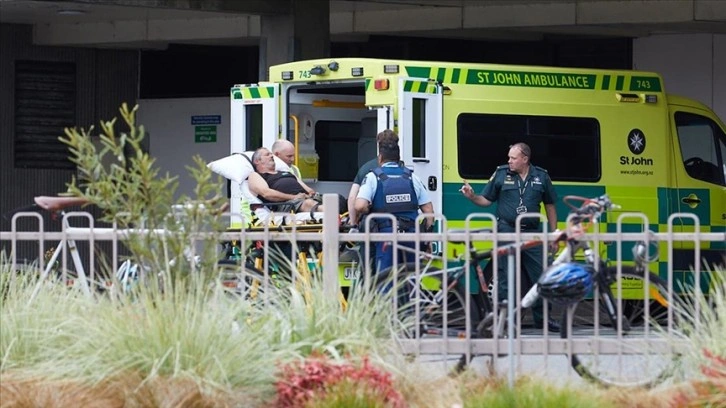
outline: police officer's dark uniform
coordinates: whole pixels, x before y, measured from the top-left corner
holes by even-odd
[[[498,232],[515,232],[515,223],[518,215],[528,212],[540,213],[540,203],[549,204],[555,204],[557,196],[551,180],[546,170],[531,164],[525,181],[515,172],[510,171],[508,165],[503,165],[498,167],[481,193],[483,197],[492,202],[497,202],[496,216],[498,221]],[[522,267],[527,271],[522,282],[522,295],[537,281],[543,270],[542,259],[542,246],[536,246],[522,251],[521,256]],[[498,263],[499,299],[504,300],[507,295],[507,256],[501,256]],[[542,230],[539,218],[522,218],[521,225],[521,232],[538,232]],[[541,302],[532,306],[535,323],[539,325],[542,321],[542,311]]]

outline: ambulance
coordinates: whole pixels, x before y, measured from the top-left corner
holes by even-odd
[[[275,139],[287,138],[296,144],[296,162],[307,182],[318,191],[347,194],[358,167],[376,155],[375,135],[388,127],[399,134],[402,159],[427,186],[436,212],[445,215],[448,228],[462,228],[469,213],[491,211],[472,205],[459,191],[465,178],[478,193],[498,166],[507,162],[508,145],[522,141],[532,146],[532,163],[548,170],[560,197],[571,194],[593,197],[607,193],[626,212],[642,212],[649,219],[651,231],[666,232],[670,214],[685,213],[696,216],[675,218],[675,231],[693,231],[697,222],[701,232],[726,232],[726,126],[709,108],[694,100],[667,94],[662,77],[652,72],[353,58],[336,58],[293,62],[269,67],[269,82],[231,87],[231,152],[238,152],[271,146]],[[689,277],[694,258],[694,242],[677,244],[671,256],[679,280]],[[710,264],[724,264],[725,242],[702,242],[699,255]],[[621,221],[623,232],[642,231],[642,219],[630,218]],[[610,213],[601,230],[615,232],[618,213]],[[653,268],[665,277],[668,258],[663,255]],[[559,225],[563,227],[569,208],[557,203]],[[615,245],[609,246],[606,257],[616,259]]]

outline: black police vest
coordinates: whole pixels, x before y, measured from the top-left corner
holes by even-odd
[[[412,173],[408,168],[399,166],[393,167],[383,166],[373,170],[374,175],[377,177],[377,188],[373,199],[372,208],[373,212],[389,213],[397,216],[407,218],[412,220],[416,218],[418,214],[418,202],[412,179]]]

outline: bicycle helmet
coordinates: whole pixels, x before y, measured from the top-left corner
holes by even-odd
[[[115,276],[119,283],[123,292],[128,292],[135,284],[139,277],[139,271],[138,264],[133,263],[128,259],[121,264],[116,273]]]
[[[539,290],[540,295],[553,303],[566,305],[576,303],[584,299],[593,287],[593,271],[584,265],[576,263],[564,263],[550,268],[546,273],[541,276],[538,282]]]

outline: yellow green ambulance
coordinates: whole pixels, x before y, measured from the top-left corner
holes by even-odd
[[[462,227],[468,214],[482,211],[458,193],[464,178],[479,192],[498,165],[506,163],[508,146],[520,140],[529,144],[533,152],[532,163],[548,170],[560,197],[570,194],[592,197],[607,193],[626,212],[642,212],[649,218],[651,231],[666,232],[669,218],[674,213],[695,214],[701,232],[726,232],[726,126],[709,108],[693,100],[667,94],[662,77],[651,72],[354,58],[337,58],[293,62],[269,67],[269,82],[234,86],[231,90],[231,152],[239,152],[270,145],[276,138],[287,138],[297,144],[297,164],[306,180],[318,191],[339,193],[346,196],[358,167],[376,155],[375,134],[389,127],[399,133],[402,158],[427,185],[436,211],[445,215],[449,228]],[[700,245],[700,256],[708,262],[724,264],[725,242],[677,244],[671,256],[678,280],[690,276],[689,268],[694,262],[694,245]],[[684,217],[674,219],[675,231],[694,231],[696,220]],[[642,231],[642,219],[630,218],[623,220],[623,232]],[[618,213],[610,213],[603,227],[615,233]],[[562,226],[569,211],[561,202],[556,209]],[[668,258],[663,255],[656,269],[665,276]],[[615,245],[609,246],[607,257],[615,259]]]

